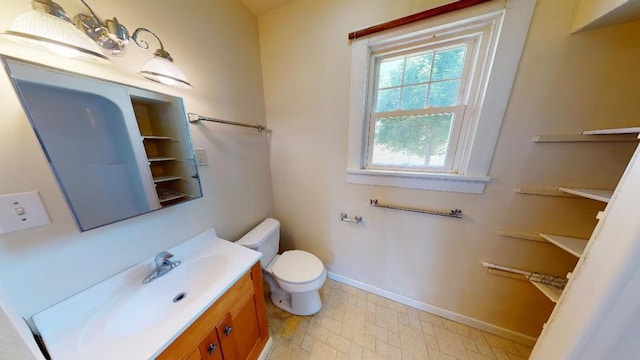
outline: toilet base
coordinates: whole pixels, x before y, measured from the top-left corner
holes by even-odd
[[[319,292],[316,290],[307,292],[290,294],[282,291],[271,291],[271,297],[272,303],[277,307],[283,310],[296,315],[304,315],[302,316],[312,315],[320,311],[322,304]]]

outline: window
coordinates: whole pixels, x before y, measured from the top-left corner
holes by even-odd
[[[352,42],[351,111],[350,115],[348,181],[353,183],[475,193],[483,193],[485,184],[489,181],[488,170],[535,3],[535,0],[510,0],[506,2],[491,2],[435,18],[394,31]]]
[[[455,152],[465,108],[464,102],[470,65],[475,39],[470,39],[465,41],[456,41],[450,44],[430,46],[399,55],[395,54],[386,54],[373,57],[374,63],[371,109],[369,109],[369,135],[366,168],[420,171],[451,171],[454,167]]]

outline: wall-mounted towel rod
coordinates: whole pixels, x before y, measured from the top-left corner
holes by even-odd
[[[384,204],[379,203],[377,199],[370,199],[370,205],[374,207],[386,208],[391,209],[414,212],[441,216],[458,218],[462,218],[462,209],[454,208],[447,212],[433,210],[421,209],[406,207]]]
[[[267,129],[264,126],[260,125],[242,123],[230,121],[214,118],[206,117],[199,115],[195,113],[188,113],[189,118],[189,122],[193,123],[197,123],[199,121],[207,121],[220,123],[229,125],[253,128],[257,129],[260,133],[261,132]]]
[[[482,266],[491,269],[498,270],[510,273],[522,275],[527,279],[534,282],[551,285],[563,290],[567,283],[567,279],[559,277],[526,271],[509,267],[494,264],[486,262],[482,262]]]

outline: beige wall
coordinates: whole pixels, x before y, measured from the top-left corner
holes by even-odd
[[[318,255],[332,272],[416,300],[532,336],[538,335],[552,308],[552,303],[527,283],[491,275],[479,264],[484,261],[562,276],[576,264],[576,258],[548,244],[498,237],[497,232],[505,229],[532,232],[542,231],[588,238],[595,223],[595,212],[603,207],[588,200],[518,195],[513,190],[521,186],[552,187],[557,185],[613,188],[633,149],[633,144],[534,144],[531,139],[538,134],[574,133],[589,128],[636,125],[640,105],[636,88],[640,75],[635,69],[640,53],[638,23],[569,36],[575,1],[542,0],[538,2],[490,171],[492,179],[483,195],[472,195],[346,184],[346,167],[351,47],[347,39],[347,32],[446,3],[438,0],[300,0],[258,17],[268,126],[273,129],[271,160],[276,216],[283,224],[284,247],[306,249]],[[447,209],[457,206],[464,211],[464,221],[370,208],[367,201],[374,197],[388,202],[422,208]],[[338,221],[340,212],[363,216],[364,222],[358,226]]]
[[[0,194],[38,190],[52,219],[49,225],[0,236],[0,287],[13,311],[21,316],[28,316],[54,303],[212,227],[216,228],[221,237],[234,240],[273,212],[267,136],[256,131],[212,124],[189,125],[195,147],[207,149],[209,166],[200,168],[204,198],[84,233],[79,233],[76,227],[6,74],[3,70],[0,75],[0,105],[3,115],[0,120]],[[34,52],[30,56],[45,63],[183,96],[187,110],[205,115],[231,120],[265,124],[265,117],[256,18],[237,0],[205,1],[135,1],[113,0],[108,2],[92,2],[95,11],[104,18],[115,16],[132,31],[137,27],[146,27],[157,33],[196,89],[183,91],[155,84],[134,74],[152,56],[152,52],[130,47],[126,57],[106,66],[57,58],[51,54]],[[29,9],[29,1],[0,0],[0,32],[7,28],[13,18]],[[77,13],[82,5],[78,1],[60,0],[59,4],[72,14]],[[20,51],[7,41],[0,44],[4,52]],[[158,45],[148,38],[153,50]]]

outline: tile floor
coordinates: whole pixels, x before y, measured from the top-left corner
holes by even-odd
[[[529,358],[531,346],[518,344],[511,341],[386,299],[359,289],[328,279],[321,290],[323,309],[315,316],[294,316],[277,308],[267,299],[267,314],[270,334],[275,342],[268,360],[281,360],[316,359],[321,360],[361,359],[365,360],[388,359],[443,360],[453,359],[472,360],[519,360]]]

